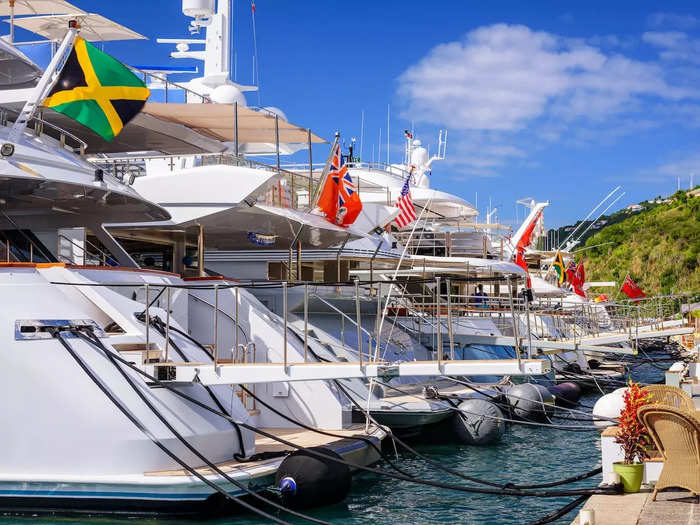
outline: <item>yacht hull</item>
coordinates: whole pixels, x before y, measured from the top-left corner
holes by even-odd
[[[18,476],[3,481],[0,474],[0,512],[21,515],[74,515],[138,517],[208,517],[235,513],[242,509],[196,477],[174,471],[164,471],[131,476],[120,476],[121,479],[51,479],[39,480],[23,479]],[[219,468],[250,491],[259,492],[273,486],[276,472],[285,457],[241,464],[235,461],[217,464]],[[358,465],[366,466],[377,462],[380,458],[378,451],[362,440],[344,439],[327,445],[345,460]],[[233,496],[255,503],[247,491],[237,487],[218,476],[209,474],[205,477]],[[379,450],[385,434],[376,429],[368,437]],[[209,469],[196,468],[203,473]]]

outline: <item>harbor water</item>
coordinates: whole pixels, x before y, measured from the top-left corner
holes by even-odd
[[[436,488],[364,474],[355,476],[352,491],[343,504],[307,511],[310,515],[339,525],[382,525],[454,523],[481,525],[526,524],[553,512],[576,498],[522,498],[472,494]],[[510,424],[501,443],[490,447],[477,447],[449,443],[439,436],[428,436],[414,444],[416,448],[433,459],[471,476],[492,481],[526,484],[553,481],[588,471],[600,465],[600,441],[597,431],[570,431]],[[164,523],[172,525],[186,525],[192,521],[176,521],[99,518],[31,518],[32,525],[83,525],[96,522],[102,525]],[[469,483],[432,469],[422,461],[407,454],[399,454],[400,466],[420,478],[460,484]],[[663,380],[663,369],[669,367],[667,362],[635,366],[631,373],[634,380],[652,383]],[[207,521],[213,525],[261,525],[266,521],[246,514]],[[600,483],[599,476],[559,488],[590,487]],[[592,392],[581,397],[581,404],[592,407],[601,392]],[[27,518],[6,517],[0,520],[0,525],[19,525],[27,522]],[[569,525],[575,515],[573,511],[553,523]],[[555,419],[556,423],[586,426],[586,422]],[[280,514],[279,517],[295,524],[309,523]],[[379,463],[378,468],[389,470],[389,464]],[[660,353],[650,357],[665,357]]]

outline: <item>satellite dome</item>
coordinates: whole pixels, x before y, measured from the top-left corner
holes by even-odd
[[[422,143],[419,139],[415,139],[412,144],[413,146],[417,147],[422,145]]]
[[[286,114],[279,108],[277,107],[271,106],[267,106],[263,108],[264,111],[272,114],[277,116],[280,120],[288,121]]]
[[[216,87],[211,93],[210,97],[213,102],[223,104],[232,104],[237,102],[239,106],[247,106],[244,94],[234,85],[227,84]]]
[[[421,146],[420,147],[420,141],[415,141],[419,143],[417,146],[414,141],[415,148],[411,153],[411,164],[420,169],[424,167],[428,164],[429,159],[429,155],[427,149]]]

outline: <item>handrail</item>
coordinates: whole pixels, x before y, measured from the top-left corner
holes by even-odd
[[[168,90],[167,86],[170,85],[175,88],[198,97],[202,100],[202,103],[210,103],[212,102],[210,98],[200,94],[180,84],[171,81],[167,79],[167,75],[162,77],[157,75],[132,66],[127,66],[133,71],[138,73],[144,75],[144,83],[146,77],[154,78],[164,83],[166,87],[164,88],[166,93],[166,103],[168,102],[167,97]]]
[[[95,249],[98,253],[97,254],[91,253],[83,246],[77,243],[72,239],[62,234],[58,234],[58,238],[69,242],[69,244],[76,248],[80,249],[83,253],[82,256],[84,265],[86,262],[86,255],[88,255],[99,260],[101,259],[104,265],[115,266],[109,263],[109,259],[111,259],[111,255],[106,252],[102,250],[87,239],[84,240],[85,244],[90,246]],[[61,255],[59,250],[58,256],[65,258]]]
[[[358,328],[357,322],[333,305],[317,294],[315,297],[342,316],[349,321]],[[360,329],[367,334],[370,339],[370,342],[376,340],[371,333],[363,327],[359,326]]]
[[[53,123],[47,121],[35,115],[30,120],[36,121],[40,123],[42,127],[47,126],[59,132],[62,136],[64,135],[76,141],[79,145],[81,153],[83,153],[88,149],[88,144],[77,136]],[[58,140],[63,144],[65,141],[61,139]]]
[[[237,328],[239,327],[236,319],[228,313],[212,304],[208,301],[196,295],[190,295],[195,299],[215,309],[220,313],[236,324]],[[245,333],[241,328],[241,331],[245,334]]]
[[[415,184],[415,175],[404,169],[392,164],[388,164],[380,161],[372,162],[361,161],[357,162],[352,161],[346,164],[348,168],[367,168],[371,171],[372,170],[380,171],[395,178],[399,179],[403,182],[408,175],[411,175],[411,179]],[[282,165],[288,169],[297,169],[301,171],[305,170],[308,171],[309,167],[309,163],[286,163]],[[325,164],[312,164],[311,167],[316,166],[319,168],[323,168]],[[397,174],[396,171],[402,172]]]
[[[215,158],[236,160],[240,165],[247,165],[251,167],[257,167],[289,176],[300,177],[303,179],[309,179],[308,174],[304,174],[298,173],[274,166],[250,159],[241,155],[237,157],[233,153],[223,152],[218,153],[203,153],[181,154],[159,155],[128,156],[124,157],[90,157],[90,162],[97,164],[114,167],[122,163],[129,167],[135,167],[140,170],[145,170],[145,166],[143,167],[137,163],[153,160],[169,160],[193,158]],[[171,172],[175,166],[171,165]]]

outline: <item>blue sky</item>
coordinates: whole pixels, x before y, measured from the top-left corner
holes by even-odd
[[[439,129],[450,129],[446,161],[434,164],[432,185],[467,198],[484,213],[489,200],[500,208],[499,219],[507,224],[516,218],[515,200],[528,196],[553,202],[545,214],[548,227],[579,220],[618,183],[627,192],[619,206],[675,191],[678,176],[687,188],[691,172],[700,183],[700,10],[694,2],[630,2],[591,1],[584,3],[474,1],[411,2],[401,1],[257,0],[257,30],[262,104],[281,107],[290,120],[330,139],[338,129],[346,139],[360,136],[361,111],[365,112],[363,157],[370,160],[382,128],[382,158],[386,157],[386,104],[391,104],[391,161],[401,161],[403,129],[414,126],[417,136],[434,151]],[[157,44],[154,38],[186,36],[188,19],[181,14],[179,1],[74,0],[80,8],[105,15],[149,37],[150,41],[108,43],[104,49],[128,64],[188,64],[167,58],[172,46]],[[237,82],[252,82],[252,34],[250,1],[236,1]],[[318,146],[314,154],[320,160],[328,150]],[[257,94],[248,94],[249,104],[257,104]]]

